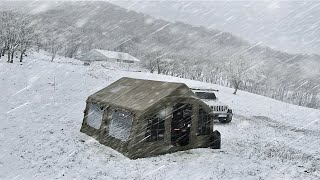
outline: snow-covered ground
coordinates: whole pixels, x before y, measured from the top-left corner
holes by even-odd
[[[50,57],[44,53],[34,53],[26,58],[25,62],[21,63],[7,64],[4,59],[0,63],[0,179],[169,179],[320,179],[320,111],[288,104],[261,96],[241,91],[236,95],[232,95],[233,89],[200,82],[141,72],[134,72],[140,68],[114,67],[109,64],[101,62],[85,66],[80,61],[58,57],[54,62],[50,62]],[[222,124],[216,123],[214,128],[220,131],[222,135],[222,150],[204,149],[197,149],[169,154],[156,157],[131,160],[108,147],[101,145],[92,138],[79,132],[82,121],[86,98],[91,94],[124,76],[148,79],[183,82],[192,87],[216,88],[220,90],[217,95],[221,101],[231,106],[235,114],[233,121],[228,124]]]

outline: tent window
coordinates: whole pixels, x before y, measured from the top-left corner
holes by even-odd
[[[96,129],[100,129],[101,123],[102,123],[103,113],[104,112],[103,107],[99,106],[95,103],[89,103],[88,106],[88,111],[87,115],[86,124]]]
[[[119,111],[114,110],[112,113],[111,123],[109,127],[109,135],[122,141],[127,141],[129,138],[131,132],[132,122],[133,118],[131,114],[127,112]]]
[[[210,118],[207,112],[205,112],[203,108],[200,105],[199,110],[199,114],[198,118],[199,116],[198,123],[198,135],[206,135],[210,134]]]
[[[149,142],[158,141],[164,139],[165,127],[165,122],[166,114],[167,109],[163,109],[158,113],[147,118],[147,128],[145,136],[146,137],[146,141]]]

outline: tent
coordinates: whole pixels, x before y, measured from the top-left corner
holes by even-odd
[[[139,63],[140,61],[140,60],[128,54],[129,53],[111,51],[98,49],[94,49],[84,54],[80,59],[80,60],[88,62],[97,61],[104,61],[111,62],[115,63],[115,62],[133,63]]]
[[[184,150],[203,147],[208,147],[212,144],[213,130],[212,109],[202,101],[190,90],[188,86],[182,83],[166,82],[148,80],[136,79],[124,77],[88,97],[83,121],[82,126],[80,131],[97,139],[99,143],[106,145],[132,159],[152,156]]]

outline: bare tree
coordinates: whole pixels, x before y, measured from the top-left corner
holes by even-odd
[[[144,68],[145,67],[148,71],[149,70],[150,73],[153,73],[156,69],[156,61],[154,60],[152,55],[151,54],[147,54],[144,58],[144,60],[142,64]]]
[[[44,33],[37,28],[35,31],[34,37],[34,41],[35,49],[38,53],[40,50],[40,49],[44,48],[44,44],[43,42],[45,38],[44,37]]]
[[[47,33],[47,39],[46,41],[47,49],[51,54],[51,61],[52,63],[55,58],[59,50],[61,50],[63,46],[62,45],[62,40],[60,36],[58,35],[57,31],[52,31]]]
[[[35,32],[35,26],[29,19],[25,18],[21,20],[19,24],[20,28],[19,26],[18,38],[18,42],[20,45],[20,62],[22,62],[24,56],[27,50],[28,49],[30,48],[33,42],[35,37],[36,37]]]
[[[160,74],[162,73],[164,66],[162,62],[162,59],[166,54],[161,51],[153,51],[155,52],[148,53],[144,58],[143,66],[146,68],[152,73],[157,70],[157,73]]]
[[[233,94],[236,94],[238,89],[240,88],[241,84],[245,81],[252,75],[253,71],[253,67],[252,63],[250,59],[246,59],[241,55],[238,57],[236,57],[232,58],[230,62],[228,63],[227,68],[228,73],[231,83],[234,88],[235,89]]]
[[[10,11],[3,11],[0,15],[0,20],[1,28],[0,32],[1,48],[1,55],[3,56],[7,50],[8,59],[7,62],[12,63],[13,63],[13,59],[16,52],[16,51],[20,51],[20,63],[22,60],[24,55],[28,48],[30,48],[34,35],[34,26],[28,18],[16,12]]]
[[[165,67],[164,62],[162,60],[166,54],[167,53],[165,53],[161,51],[156,51],[155,54],[156,58],[155,56],[156,62],[155,60],[157,68],[157,73],[160,74],[161,74],[163,70]]]
[[[12,63],[13,63],[13,58],[15,50],[19,44],[18,41],[18,18],[18,14],[14,12],[10,11],[5,11],[1,12],[1,38],[3,42],[4,47],[4,51],[7,51],[8,57],[8,58],[7,62]]]
[[[81,42],[83,37],[81,37],[79,33],[75,30],[72,29],[67,32],[65,45],[64,47],[64,51],[65,57],[73,58],[74,57],[77,55],[79,48],[80,50]]]

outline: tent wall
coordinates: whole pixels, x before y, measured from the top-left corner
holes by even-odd
[[[92,103],[92,101],[87,101],[87,104],[86,109],[84,113],[85,114],[82,125],[80,131],[96,139],[99,143],[110,147],[113,149],[118,151],[127,156],[129,156],[127,148],[127,144],[130,142],[132,134],[132,130],[131,128],[131,133],[128,140],[124,142],[116,138],[109,135],[109,131],[111,119],[111,117],[113,110],[120,110],[125,111],[124,109],[111,107],[105,104],[101,104],[99,105],[107,107],[105,108],[102,120],[102,123],[99,130],[96,129],[87,125],[86,120],[87,122],[87,115],[88,111],[89,103]],[[136,126],[134,124],[136,121],[133,116],[132,125],[132,127]]]
[[[98,137],[98,139],[99,143],[103,144],[112,148],[118,151],[127,156],[129,155],[128,152],[127,145],[128,143],[131,139],[132,134],[132,130],[131,128],[131,133],[128,140],[126,141],[122,141],[116,138],[109,135],[110,132],[109,131],[111,122],[111,118],[113,110],[115,110],[115,108],[111,107],[109,107],[104,119],[104,120],[100,129],[100,133]],[[135,122],[134,116],[132,121]],[[122,109],[116,109],[118,110],[124,110]],[[132,127],[134,127],[133,125],[132,123]]]
[[[147,111],[143,114],[139,116],[134,115],[133,120],[131,132],[129,139],[125,142],[122,141],[109,135],[109,131],[111,120],[111,115],[113,110],[118,110],[127,111],[121,108],[117,108],[103,104],[99,104],[105,107],[102,123],[99,130],[97,130],[89,126],[84,122],[86,122],[89,104],[91,101],[87,103],[87,107],[85,111],[85,115],[82,126],[81,132],[85,133],[97,139],[100,143],[120,152],[130,158],[135,159],[141,157],[147,157],[189,149],[196,148],[204,147],[208,147],[210,142],[210,135],[203,135],[199,136],[197,135],[198,119],[199,105],[199,101],[192,98],[172,98],[166,99],[160,102],[151,109]],[[183,103],[192,105],[192,122],[190,134],[190,143],[185,146],[173,146],[171,143],[171,125],[172,115],[170,115],[172,112],[166,116],[165,121],[165,130],[164,137],[162,140],[150,142],[147,142],[145,137],[147,130],[147,117],[159,112],[162,107],[173,107],[177,103]],[[213,122],[211,118],[210,123],[210,127],[213,127]],[[212,129],[209,131],[212,132]]]
[[[197,136],[199,104],[199,102],[191,98],[176,98],[171,100],[167,102],[161,102],[151,110],[146,113],[137,119],[140,123],[135,127],[136,129],[132,137],[133,137],[128,146],[129,153],[129,157],[133,159],[140,157],[146,157],[158,155],[168,153],[190,149],[197,148],[205,147],[209,147],[210,143],[210,135],[205,135]],[[173,107],[177,103],[183,103],[192,105],[192,114],[193,114],[192,118],[190,136],[190,143],[185,146],[173,146],[171,143],[171,124],[172,116],[168,116],[165,120],[165,132],[164,139],[162,140],[151,142],[147,142],[145,136],[147,129],[147,117],[156,113],[159,111],[159,108],[164,105]],[[211,126],[210,132],[214,131],[213,130],[213,120],[211,117],[210,124],[210,128]]]
[[[90,136],[95,137],[93,138],[98,138],[100,133],[100,129],[96,129],[92,127],[87,124],[87,119],[89,111],[89,104],[92,103],[96,103],[101,106],[102,106],[106,107],[104,105],[96,102],[87,102],[86,105],[86,109],[84,111],[84,117],[80,131],[89,135]],[[105,112],[102,118],[102,122],[106,121],[105,120]]]
[[[170,149],[171,135],[169,130],[168,127],[170,128],[171,124],[171,116],[167,116],[165,119],[165,128],[164,137],[163,139],[158,141],[148,142],[146,141],[146,137],[147,127],[148,123],[147,118],[159,112],[159,109],[163,108],[165,106],[170,107],[172,104],[170,102],[164,103],[159,104],[152,109],[148,111],[144,114],[140,116],[137,120],[140,123],[136,124],[135,130],[133,133],[133,138],[128,145],[128,151],[129,149],[130,158],[135,159],[139,157],[144,157],[153,156],[159,154],[164,154],[164,153],[169,151]]]

